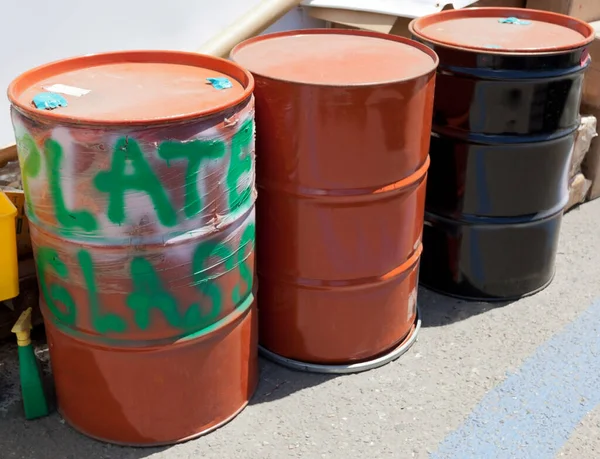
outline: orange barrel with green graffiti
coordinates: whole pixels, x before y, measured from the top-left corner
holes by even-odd
[[[60,413],[74,428],[93,438],[124,445],[162,445],[186,440],[224,425],[245,407],[257,384],[257,330],[253,295],[255,216],[253,76],[230,61],[191,53],[151,51],[91,55],[59,61],[30,70],[11,82],[9,93],[40,288],[40,301],[47,333]]]

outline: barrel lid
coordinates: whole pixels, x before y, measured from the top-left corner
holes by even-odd
[[[233,106],[251,96],[254,84],[251,74],[234,63],[227,60],[195,53],[168,51],[126,51],[83,56],[50,63],[25,72],[12,81],[8,89],[8,95],[12,104],[25,114],[57,122],[108,125],[148,125],[187,120],[212,114]],[[36,108],[33,100],[46,102],[53,97],[57,107],[51,110]],[[66,101],[67,105],[62,107],[60,101]]]
[[[274,33],[252,38],[238,45],[232,50],[231,58],[238,63],[257,75],[274,79],[303,84],[340,86],[369,85],[381,84],[413,79],[434,71],[438,63],[437,56],[428,48],[416,42],[400,37],[365,31],[334,29],[309,29]]]
[[[409,28],[412,34],[426,41],[443,46],[498,53],[550,53],[580,48],[590,43],[594,37],[594,31],[587,23],[568,16],[544,11],[516,8],[469,8],[445,11],[415,19],[410,23]]]

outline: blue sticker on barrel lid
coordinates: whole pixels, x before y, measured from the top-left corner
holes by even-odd
[[[67,107],[68,105],[67,100],[61,95],[56,93],[50,92],[44,92],[40,93],[33,97],[33,102],[34,106],[39,109],[51,110],[55,109],[59,107]]]
[[[216,77],[214,78],[207,78],[207,82],[212,85],[215,89],[220,90],[232,88],[233,86],[231,82],[228,78],[222,77]]]
[[[528,25],[532,22],[527,20],[522,20],[516,17],[508,17],[506,18],[502,18],[497,21],[504,24]]]

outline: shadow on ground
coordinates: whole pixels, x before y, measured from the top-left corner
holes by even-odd
[[[51,414],[47,417],[29,421],[25,419],[22,406],[17,349],[13,342],[0,342],[0,458],[5,459],[141,459],[169,448],[127,448],[107,444],[93,440],[77,432],[68,425],[56,411],[53,393],[52,377],[49,368],[42,326],[41,331],[37,330],[33,338],[37,356],[41,363]]]
[[[0,429],[2,433],[0,437],[0,457],[8,459],[13,458],[26,459],[140,459],[148,457],[158,452],[167,450],[169,448],[133,448],[121,447],[102,443],[88,438],[80,434],[67,425],[56,412],[48,417],[37,420],[27,421],[23,418],[22,410],[18,406],[6,413],[0,413]]]
[[[16,345],[12,341],[0,343],[0,458],[5,459],[117,459],[142,459],[163,451],[168,451],[169,447],[149,448],[139,448],[121,447],[100,442],[89,438],[76,431],[67,424],[56,411],[52,379],[43,327],[40,327],[32,337],[38,358],[41,363],[51,410],[51,414],[47,417],[36,420],[27,421],[24,416],[20,391],[18,357]],[[249,405],[272,402],[304,389],[315,386],[334,379],[336,375],[323,375],[292,371],[265,360],[259,359],[260,372],[259,385]]]
[[[88,438],[72,429],[55,411],[48,417],[33,421],[24,420],[18,383],[18,364],[16,347],[13,343],[7,344],[0,343],[0,457],[10,459],[14,458],[41,459],[142,459],[162,451],[168,451],[169,447],[153,448],[126,448],[102,443]],[[338,375],[318,374],[291,370],[260,358],[260,372],[259,385],[249,405],[256,405],[277,401],[293,394],[335,380]],[[448,297],[438,294],[421,287],[419,291],[420,310],[423,327],[439,327],[458,322],[494,309],[506,306],[509,302],[499,303],[469,302]],[[37,344],[43,344],[44,338],[43,331],[35,336]],[[46,370],[46,379],[51,380],[50,372]]]
[[[466,301],[442,295],[429,290],[420,286],[418,298],[421,317],[423,327],[439,327],[465,320],[473,316],[485,313],[491,310],[505,307],[513,302],[492,302]]]
[[[261,358],[259,363],[260,367],[260,376],[259,385],[250,403],[252,405],[271,402],[284,398],[296,392],[325,383],[338,377],[338,375],[326,374],[319,374],[290,370],[271,362]]]

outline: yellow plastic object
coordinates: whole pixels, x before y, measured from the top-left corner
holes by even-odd
[[[39,365],[31,342],[30,333],[32,326],[32,309],[31,306],[22,313],[11,331],[17,335],[19,362],[19,370],[23,403],[25,415],[26,419],[34,419],[48,415],[49,410]]]
[[[31,316],[32,312],[32,308],[30,307],[23,312],[13,327],[11,332],[16,334],[17,340],[17,344],[20,346],[28,346],[31,342],[30,335],[32,328],[32,321]]]
[[[18,296],[19,292],[18,265],[17,255],[16,234],[15,220],[17,213],[17,209],[4,193],[0,190],[0,301],[7,300]]]

